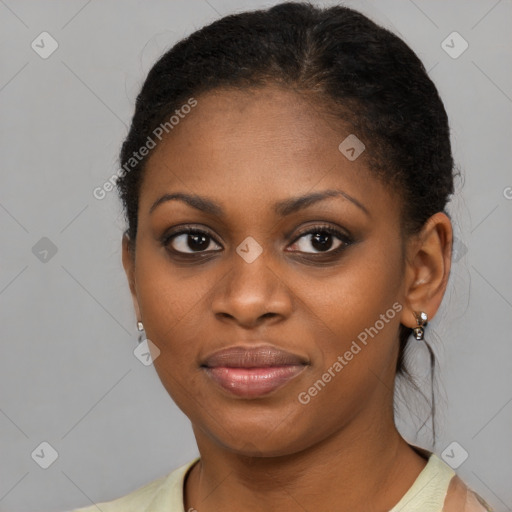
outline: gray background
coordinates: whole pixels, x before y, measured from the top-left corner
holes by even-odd
[[[169,46],[198,27],[231,12],[279,3],[250,0],[124,1],[26,1],[0,0],[0,115],[1,165],[0,208],[0,304],[2,336],[0,367],[0,511],[60,511],[120,496],[194,458],[197,452],[188,420],[169,399],[152,366],[145,366],[132,354],[138,343],[133,308],[121,262],[122,213],[114,191],[100,202],[91,193],[116,171],[116,157],[132,114],[135,97],[154,60]],[[426,330],[439,358],[439,441],[434,450],[439,454],[455,440],[455,456],[470,455],[456,471],[499,511],[512,510],[512,310],[512,248],[510,240],[512,211],[511,136],[512,87],[510,70],[512,2],[508,1],[390,1],[346,2],[400,35],[417,52],[438,87],[450,116],[454,154],[465,180],[457,180],[457,197],[450,206],[457,238],[455,260],[447,293],[440,312]],[[427,410],[417,399],[405,396],[399,411],[400,428],[408,440],[430,448],[429,426],[414,434]],[[60,44],[51,56],[43,60],[30,45],[45,30]],[[30,455],[45,440],[58,452],[58,458],[46,471]],[[440,45],[455,30],[470,44],[467,50],[455,60]],[[420,349],[414,354],[419,378],[425,373],[425,353]],[[48,237],[58,252],[41,253],[49,244]]]

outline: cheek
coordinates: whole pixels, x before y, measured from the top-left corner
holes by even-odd
[[[322,428],[333,429],[349,419],[378,396],[377,403],[386,404],[392,392],[398,346],[397,337],[401,305],[390,291],[397,284],[387,280],[390,272],[370,272],[367,266],[359,277],[356,272],[350,272],[350,276],[330,280],[330,286],[323,288],[323,293],[315,297],[309,296],[309,305],[316,305],[307,323],[320,323],[316,318],[321,318],[322,325],[329,327],[322,330],[326,335],[314,336],[315,346],[312,350],[312,370],[303,383],[297,396],[302,411],[307,412],[309,418],[322,417],[329,413]]]
[[[343,265],[320,281],[316,277],[303,278],[295,277],[296,282],[301,282],[299,294],[302,300],[333,333],[339,333],[343,339],[353,338],[366,328],[372,326],[379,319],[381,314],[386,314],[398,297],[401,284],[401,271],[398,257],[381,257],[375,258],[372,254],[378,254],[383,251],[371,251],[366,248],[352,254],[350,258],[345,261]],[[389,316],[395,317],[393,309]]]
[[[137,264],[137,288],[141,313],[146,329],[146,336],[159,348],[159,354],[154,360],[154,367],[163,385],[171,397],[180,408],[191,414],[190,405],[201,399],[201,389],[196,382],[198,376],[197,359],[200,345],[205,336],[201,320],[210,300],[210,292],[215,282],[214,276],[207,273],[191,277],[184,277],[189,271],[176,270],[162,255],[146,254],[141,250]]]
[[[346,260],[345,264],[321,283],[312,278],[302,282],[300,293],[310,325],[317,324],[318,330],[313,334],[316,346],[313,358],[316,368],[310,380],[315,382],[327,372],[325,379],[338,383],[329,386],[338,398],[340,393],[349,395],[357,390],[358,395],[374,383],[377,375],[388,378],[388,374],[393,371],[398,348],[397,337],[402,306],[398,300],[402,279],[399,248],[392,247],[385,251],[375,243],[375,248],[365,247]]]
[[[190,267],[186,269],[178,269],[174,266],[158,251],[144,250],[141,246],[141,250],[138,256],[136,275],[138,299],[142,317],[146,326],[146,334],[163,352],[182,359],[189,353],[194,353],[193,347],[200,340],[199,331],[201,324],[200,320],[211,299],[211,293],[220,276],[211,272],[198,272]]]

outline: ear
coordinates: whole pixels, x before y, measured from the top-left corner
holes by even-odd
[[[136,315],[136,319],[142,321],[139,305],[137,297],[135,277],[135,257],[131,249],[131,242],[126,232],[125,234],[124,232],[122,242],[122,262],[127,277]]]
[[[429,321],[434,317],[440,305],[445,292],[450,272],[453,234],[451,222],[447,215],[441,211],[428,218],[420,233],[409,241],[406,249],[404,303],[401,319],[403,325],[414,328],[417,324],[413,311],[418,312],[422,311],[426,313]]]

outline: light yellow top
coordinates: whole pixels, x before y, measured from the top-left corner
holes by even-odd
[[[72,512],[98,512],[98,508],[103,512],[185,512],[183,500],[184,483],[186,474],[199,459],[198,458],[178,468],[170,473],[139,488],[129,494],[115,500],[73,510]],[[449,485],[455,474],[454,470],[432,452],[426,465],[413,484],[402,498],[389,512],[445,512],[443,508]],[[485,507],[472,491],[468,491],[464,508],[457,508],[456,512],[485,512],[492,509]],[[193,508],[186,512],[194,512]]]
[[[443,506],[449,484],[452,478],[455,474],[454,470],[434,454],[430,456],[427,464],[409,489],[396,505],[392,508],[390,512],[438,512],[442,511]]]

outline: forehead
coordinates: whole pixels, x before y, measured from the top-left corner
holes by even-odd
[[[179,160],[183,157],[212,160],[212,165],[218,160],[225,162],[259,155],[258,160],[272,159],[276,160],[291,152],[298,157],[308,158],[318,158],[319,153],[331,153],[338,148],[337,142],[345,131],[340,124],[333,126],[333,119],[329,118],[321,111],[320,106],[303,94],[276,86],[268,86],[263,88],[242,90],[230,88],[213,90],[197,98],[198,103],[194,110],[180,121],[164,139],[154,152],[150,159]]]
[[[340,152],[339,145],[351,133],[345,124],[327,113],[312,98],[288,89],[273,86],[252,90],[220,89],[197,96],[197,106],[183,118],[153,151],[147,163],[141,192],[140,207],[148,209],[158,194],[177,190],[235,201],[239,199],[247,205],[251,198],[258,199],[260,207],[265,198],[283,198],[321,189],[340,187],[347,193],[364,201],[364,196],[371,196],[374,202],[376,195],[388,193],[367,168],[363,154],[352,162]]]

